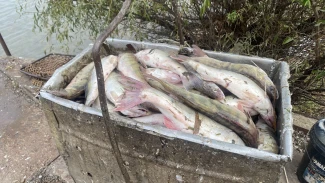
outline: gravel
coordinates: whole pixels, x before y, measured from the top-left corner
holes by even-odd
[[[293,143],[294,149],[298,151],[299,152],[304,153],[305,151],[305,146],[307,149],[307,145],[310,139],[308,134],[307,136],[304,132],[295,130],[293,134]]]

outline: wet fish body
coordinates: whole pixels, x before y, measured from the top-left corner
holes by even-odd
[[[163,69],[171,71],[179,75],[182,81],[183,86],[187,89],[191,89],[191,88],[195,87],[195,81],[191,81],[192,78],[188,78],[186,74],[190,75],[184,66],[169,57],[168,53],[165,52],[157,49],[147,49],[139,52],[135,54],[136,57],[142,64],[150,67]]]
[[[157,79],[148,83],[154,87],[157,87],[164,90],[166,92],[170,93],[174,95],[182,102],[204,114],[209,117],[213,120],[227,127],[235,132],[240,136],[247,146],[253,147],[257,147],[258,133],[254,123],[250,117],[250,116],[242,112],[236,108],[223,104],[218,101],[190,92],[163,81]]]
[[[125,91],[123,85],[122,85],[118,82],[118,78],[123,76],[113,71],[106,80],[105,83],[105,92],[108,99],[111,102],[115,105],[119,98],[124,95]],[[130,117],[134,117],[145,116],[151,114],[151,112],[147,109],[139,105],[138,105],[129,109],[120,111],[123,114]]]
[[[258,149],[265,151],[266,151],[277,154],[279,150],[278,147],[277,143],[275,139],[275,135],[273,129],[268,126],[265,122],[265,121],[261,119],[260,118],[256,124],[256,126],[259,132],[258,147]]]
[[[165,127],[164,123],[165,123],[166,118],[163,114],[159,113],[155,114],[153,114],[146,116],[141,117],[133,118],[132,119],[139,122],[147,124],[156,125],[160,126]]]
[[[251,116],[259,115],[258,114],[258,112],[252,108],[247,106],[244,106],[240,103],[245,103],[236,97],[232,95],[228,95],[230,96],[226,96],[224,100],[222,101],[221,102],[228,105],[236,108],[239,109],[239,110],[244,112],[245,111]]]
[[[157,78],[173,84],[176,84],[181,83],[181,79],[179,75],[171,71],[163,69],[155,68],[145,68],[146,74],[153,76]]]
[[[173,129],[182,131],[190,133],[193,133],[195,121],[201,121],[201,125],[198,132],[198,135],[221,141],[243,145],[245,144],[240,137],[235,133],[231,130],[217,123],[206,116],[202,114],[196,112],[192,109],[185,105],[172,99],[172,98],[165,94],[147,85],[132,79],[128,78],[120,78],[119,81],[125,85],[128,90],[124,98],[119,101],[116,109],[117,111],[126,109],[134,106],[140,103],[147,102],[153,103],[160,111],[166,117],[171,120],[172,124],[164,124],[168,127]]]
[[[274,101],[279,98],[278,97],[278,92],[273,82],[272,81],[265,72],[265,71],[258,67],[252,65],[246,64],[233,63],[221,61],[207,56],[193,57],[188,57],[180,55],[181,56],[171,57],[177,60],[185,61],[192,60],[209,66],[214,68],[227,70],[238,73],[244,75],[252,80],[258,84],[263,90],[265,89],[268,95],[272,101]]]
[[[94,102],[98,95],[98,90],[97,77],[95,68],[94,68],[89,79],[87,84],[86,95],[86,100],[85,105],[88,106],[89,106]],[[117,65],[117,57],[112,55],[111,55],[101,59],[102,66],[103,70],[104,80],[106,80],[110,73],[114,70]]]
[[[117,69],[125,76],[132,78],[145,83],[146,82],[142,74],[142,72],[140,68],[141,66],[138,62],[135,56],[131,53],[123,53],[119,55],[118,60],[118,65]]]
[[[275,113],[272,104],[270,100],[263,90],[254,82],[248,78],[243,75],[230,71],[213,68],[195,61],[190,60],[186,62],[188,64],[199,73],[204,80],[211,81],[216,83],[222,86],[227,89],[232,93],[242,100],[241,105],[248,107],[251,107],[258,112],[262,117],[271,127],[275,128],[276,124]]]
[[[76,75],[66,87],[65,89],[58,91],[48,91],[51,93],[57,96],[68,99],[73,99],[77,97],[82,94],[82,93],[85,89],[85,87],[88,81],[90,73],[91,73],[94,67],[94,63],[92,62],[87,65],[76,74]]]

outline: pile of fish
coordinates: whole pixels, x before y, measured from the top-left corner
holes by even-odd
[[[159,125],[170,129],[190,133],[220,141],[256,148],[278,154],[278,145],[273,135],[276,128],[276,117],[274,108],[272,103],[278,98],[278,92],[272,81],[264,71],[256,66],[251,65],[225,62],[208,57],[199,47],[193,45],[191,56],[177,54],[171,55],[161,50],[155,49],[142,50],[136,53],[124,52],[117,56],[111,55],[101,59],[104,74],[106,95],[109,102],[109,111],[118,111],[123,115],[134,119],[139,122],[155,125]],[[85,105],[100,109],[98,94],[96,70],[93,62],[84,67],[65,88],[59,91],[51,91],[52,94],[69,99],[73,99],[85,92]]]

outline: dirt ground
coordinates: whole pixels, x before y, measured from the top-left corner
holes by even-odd
[[[8,183],[15,182],[19,183],[26,182],[41,182],[45,183],[53,181],[57,183],[63,178],[67,182],[71,182],[71,178],[68,173],[65,163],[59,155],[51,134],[45,117],[37,99],[35,98],[38,88],[33,86],[30,78],[19,72],[20,67],[26,63],[30,63],[30,60],[22,59],[17,59],[13,58],[0,58],[0,146],[0,183]],[[56,176],[61,174],[62,178],[58,176]]]
[[[29,60],[14,59],[12,58],[8,59],[0,58],[0,148],[0,183],[4,183],[15,182],[19,183],[26,182],[40,183],[55,182],[61,183],[63,178],[67,182],[74,182],[68,173],[67,168],[63,160],[59,155],[56,148],[45,117],[38,102],[34,97],[37,93],[37,88],[31,86],[30,78],[19,72],[19,68]],[[294,149],[294,156],[293,161],[287,164],[285,169],[288,181],[287,181],[284,172],[279,182],[284,183],[288,182],[293,183],[298,182],[295,172],[299,163],[303,153]],[[300,123],[305,123],[305,119],[298,116],[293,120],[300,120]],[[317,120],[309,119],[312,122]]]
[[[1,147],[0,154],[0,177],[3,177],[0,181],[5,183],[14,182],[22,182],[36,171],[52,162],[59,155],[49,130],[48,124],[42,111],[32,100],[27,98],[20,90],[15,88],[12,82],[2,73],[0,73],[0,117],[0,143]]]

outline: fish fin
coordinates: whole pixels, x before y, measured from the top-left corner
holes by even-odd
[[[169,129],[176,130],[180,130],[177,126],[176,128],[176,124],[175,126],[174,124],[171,120],[164,116],[164,125]]]
[[[196,74],[190,71],[188,72],[184,72],[181,77],[182,83],[185,89],[188,90],[195,88],[198,88],[198,86],[203,86],[203,80]]]
[[[248,111],[249,111],[249,112],[251,116],[255,116],[255,115],[259,114],[254,108],[254,106],[248,102],[244,100],[239,99],[238,102],[237,106],[239,105],[244,109],[242,110]]]
[[[136,53],[137,52],[133,45],[129,44],[126,45],[127,49],[128,50],[132,52],[132,53]]]
[[[245,113],[247,111],[244,111],[244,109],[243,105],[239,102],[238,101],[237,108],[238,109],[241,111]]]
[[[193,56],[202,57],[207,57],[207,54],[200,48],[196,45],[193,44],[192,46],[193,50]]]
[[[189,58],[190,60],[190,57],[182,55],[172,55],[169,57],[179,62],[184,62],[188,60]]]
[[[147,88],[149,86],[146,84],[141,82],[134,79],[130,78],[126,76],[123,76],[118,78],[118,81],[123,85],[125,90],[125,94],[120,96],[117,100],[116,103],[116,107],[114,110],[114,111],[118,111],[130,109],[130,108],[135,106],[144,102],[143,100],[142,102],[140,95],[143,89]]]
[[[249,101],[244,101],[246,100],[239,99],[238,101],[238,105],[240,105],[243,109],[246,108],[253,108],[253,107],[252,103],[251,105]]]
[[[141,90],[150,86],[146,83],[144,83],[140,81],[134,79],[123,75],[120,76],[122,77],[117,78],[118,82],[122,84],[124,87],[124,89],[133,91],[134,90]]]

